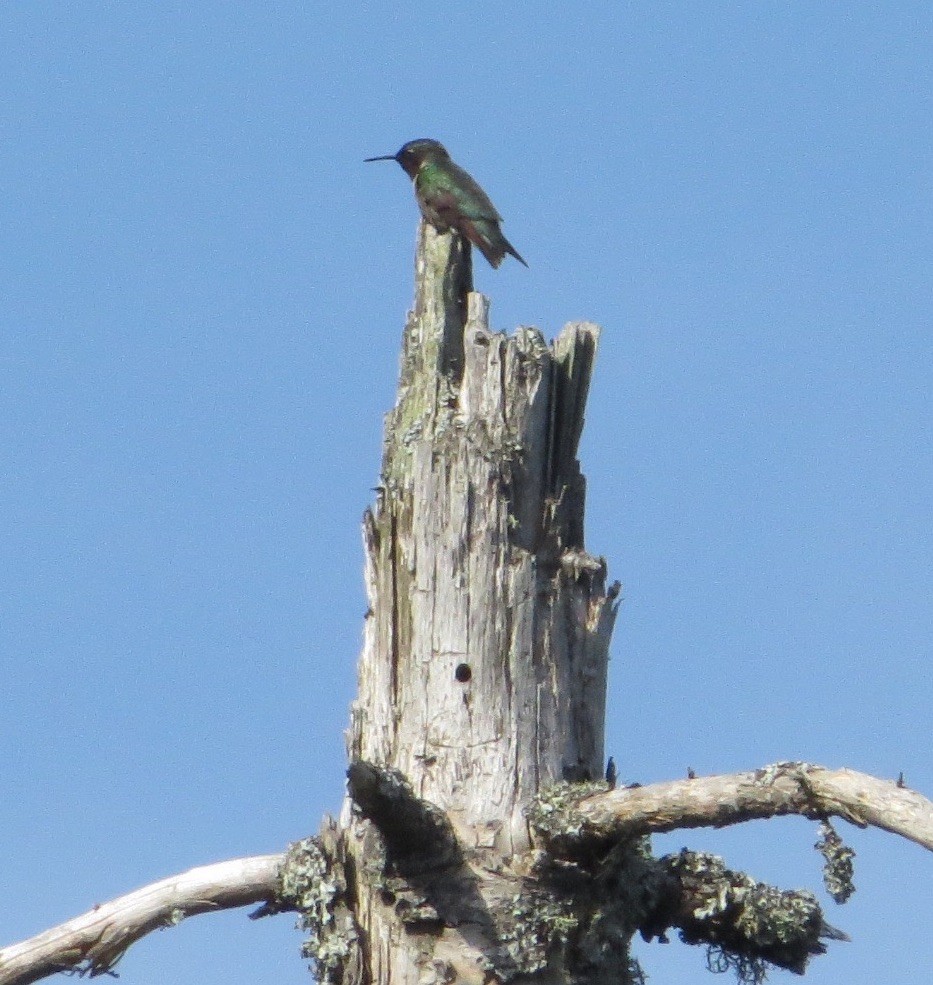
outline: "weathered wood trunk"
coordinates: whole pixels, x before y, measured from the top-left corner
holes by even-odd
[[[365,516],[366,586],[370,606],[348,741],[351,769],[350,793],[335,837],[348,861],[358,952],[342,969],[343,979],[391,985],[420,982],[517,980],[534,970],[538,980],[568,980],[549,954],[550,972],[521,961],[514,899],[532,858],[524,808],[540,790],[559,781],[602,778],[606,674],[617,587],[607,589],[605,563],[584,551],[584,481],[576,457],[599,329],[586,323],[568,325],[550,347],[536,329],[523,328],[510,337],[489,331],[487,299],[472,292],[469,248],[457,237],[422,226],[418,245],[415,307],[405,327],[397,403],[386,419],[381,485],[374,509]],[[421,835],[395,827],[409,796],[440,809]],[[406,780],[408,793],[396,802],[383,781]],[[444,886],[437,874],[444,868],[450,877]]]

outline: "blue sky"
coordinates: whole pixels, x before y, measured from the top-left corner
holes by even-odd
[[[146,882],[210,860],[280,850],[340,806],[344,739],[364,607],[359,520],[378,478],[381,417],[393,401],[400,334],[411,296],[416,210],[407,178],[395,165],[361,163],[419,135],[440,138],[489,191],[529,267],[476,263],[476,288],[490,295],[497,329],[535,323],[548,335],[583,317],[605,327],[581,456],[589,481],[588,543],[625,587],[611,665],[607,743],[624,779],[647,782],[796,758],[896,777],[930,795],[933,628],[933,272],[933,10],[923,3],[753,3],[399,4],[45,2],[5,3],[0,18],[0,463],[0,680],[2,684],[0,941],[15,941]],[[857,896],[826,915],[855,938],[812,965],[812,983],[915,983],[933,963],[931,858],[916,845],[839,825],[856,852]],[[289,917],[249,925],[240,913],[196,919],[134,947],[120,967],[124,982],[307,982]],[[657,839],[658,850],[712,849],[764,880],[821,891],[814,825],[793,819]],[[637,945],[652,985],[709,981],[700,950]]]

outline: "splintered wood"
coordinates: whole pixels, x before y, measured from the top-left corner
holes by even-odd
[[[471,292],[458,306],[449,286],[468,282],[456,237],[439,235],[423,229],[418,262],[419,294],[405,330],[398,399],[386,422],[382,483],[376,507],[365,516],[366,586],[370,604],[349,745],[350,757],[399,769],[420,796],[445,810],[464,845],[493,847],[509,856],[530,844],[523,808],[542,787],[560,781],[602,777],[606,666],[616,604],[607,586],[604,561],[586,554],[583,541],[584,482],[576,456],[599,329],[590,323],[569,324],[550,347],[536,329],[523,328],[511,337],[489,331],[487,298]]]

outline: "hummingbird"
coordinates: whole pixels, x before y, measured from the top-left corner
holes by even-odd
[[[500,231],[501,217],[484,191],[470,175],[453,161],[445,147],[436,140],[424,138],[409,141],[395,154],[369,158],[364,161],[395,160],[413,180],[416,197],[422,216],[441,233],[452,228],[478,248],[493,268],[498,268],[507,252],[527,267],[527,263]]]

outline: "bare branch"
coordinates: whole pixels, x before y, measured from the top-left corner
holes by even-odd
[[[751,820],[794,814],[816,819],[838,816],[860,827],[873,826],[898,834],[933,851],[933,802],[897,783],[847,769],[831,770],[807,763],[783,762],[752,772],[695,778],[594,793],[580,799],[571,807],[552,807],[545,798],[531,811],[530,822],[546,848],[560,857],[579,857],[624,839],[649,833],[708,826],[722,827]]]
[[[188,916],[238,907],[259,902],[274,900],[278,892],[280,869],[286,855],[276,854],[236,859],[196,868],[149,885],[104,904],[98,904],[90,911],[25,941],[0,949],[0,985],[25,985],[57,972],[71,971],[92,977],[110,972],[129,946],[153,930],[174,926]]]
[[[530,823],[545,847],[556,856],[566,858],[590,857],[604,847],[648,833],[706,826],[720,827],[753,819],[792,814],[821,819],[836,815],[862,827],[872,825],[900,835],[933,850],[933,803],[898,782],[885,781],[850,770],[831,770],[805,763],[779,763],[754,772],[681,780],[641,787],[606,790],[599,784],[564,786],[561,798],[541,798],[530,813]],[[175,925],[188,916],[262,902],[271,904],[261,912],[275,912],[281,905],[281,872],[287,856],[279,854],[245,858],[199,867],[139,889],[25,941],[0,949],[0,985],[25,985],[57,972],[70,971],[91,977],[111,971],[128,947],[151,931]]]

